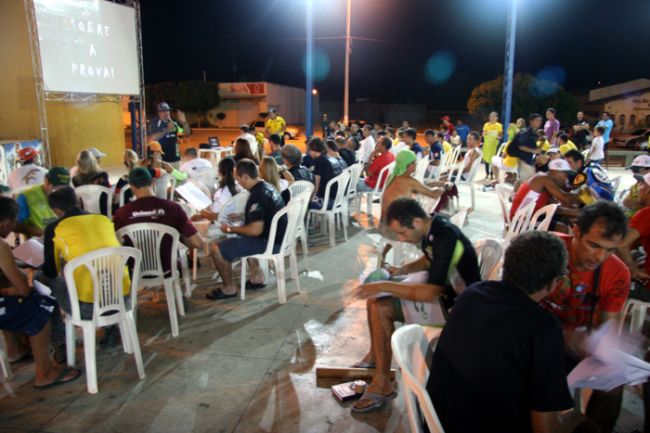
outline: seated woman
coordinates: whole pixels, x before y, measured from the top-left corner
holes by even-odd
[[[219,215],[223,209],[224,204],[241,191],[241,190],[234,177],[235,159],[228,157],[221,160],[218,166],[218,187],[215,192],[213,198],[213,203],[209,208],[202,210],[191,218],[194,221],[207,220],[214,222],[219,219]],[[217,235],[218,227],[211,223],[208,233],[209,236]]]
[[[76,162],[77,174],[72,177],[72,183],[75,188],[83,185],[98,185],[106,187],[110,187],[108,174],[99,167],[97,160],[93,154],[89,150],[84,150],[78,154]]]
[[[284,167],[280,168],[273,157],[267,156],[262,158],[259,172],[262,179],[273,186],[283,197],[285,204],[288,200],[285,197],[285,191],[290,199],[290,194],[288,190],[289,185],[293,183],[294,179],[291,173]]]
[[[251,152],[249,143],[246,139],[239,138],[235,141],[234,152],[235,152],[234,157],[234,162],[239,162],[240,160],[245,158],[253,160],[258,166],[260,162],[258,158]]]

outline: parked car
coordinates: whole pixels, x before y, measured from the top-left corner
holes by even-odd
[[[627,134],[619,134],[613,138],[614,143],[621,147],[624,147],[630,149],[639,150],[647,148],[650,137],[650,129],[640,129]]]
[[[296,139],[300,137],[301,133],[299,128],[293,126],[287,125],[286,131],[284,132],[284,136],[285,140],[292,139]],[[265,134],[265,121],[260,120],[250,123],[250,129],[254,129],[256,132],[260,132]]]

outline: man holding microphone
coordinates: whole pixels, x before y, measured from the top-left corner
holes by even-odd
[[[178,134],[190,134],[190,128],[184,113],[180,110],[177,110],[178,123],[171,118],[170,105],[166,102],[162,102],[157,105],[158,119],[151,122],[149,133],[150,140],[159,142],[162,148],[163,161],[172,165],[175,169],[179,169],[181,157],[178,142]]]

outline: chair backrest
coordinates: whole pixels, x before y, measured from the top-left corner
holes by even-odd
[[[208,195],[208,197],[212,197],[215,187],[216,171],[211,168],[205,168],[194,172],[190,179],[196,184],[201,186],[203,191],[207,191],[206,195]]]
[[[458,227],[462,229],[464,225],[467,215],[468,211],[465,207],[464,209],[461,209],[451,217],[450,218],[450,222],[451,222]]]
[[[527,206],[521,207],[516,211],[514,216],[511,221],[507,232],[504,239],[507,243],[522,232],[528,230],[532,216],[536,203],[535,201],[531,201]]]
[[[153,188],[155,195],[159,198],[173,200],[176,183],[176,179],[169,174],[166,174],[154,180],[153,184]]]
[[[461,178],[461,182],[469,184],[473,183],[478,171],[479,167],[481,166],[482,158],[480,155],[472,162],[472,164],[464,182]]]
[[[477,255],[480,269],[481,277],[482,280],[486,280],[491,279],[503,254],[504,250],[502,243],[498,240],[489,238],[478,240],[474,245],[475,251]]]
[[[211,200],[212,200],[213,194],[214,191],[212,190],[203,183],[202,183],[195,178],[191,178],[193,179],[188,179],[187,182],[189,182],[196,186],[202,192]]]
[[[128,184],[121,188],[119,195],[119,208],[123,207],[126,203],[126,192],[131,190],[130,184],[129,186]],[[134,201],[135,197],[132,193],[130,201]]]
[[[427,214],[432,214],[435,209],[440,201],[440,197],[434,198],[429,197],[421,194],[417,194],[416,199],[417,201]],[[383,195],[382,198],[383,200]]]
[[[102,214],[101,209],[101,203],[103,202],[106,207],[106,215],[110,220],[112,216],[113,189],[98,185],[83,185],[74,189],[79,198],[82,209],[90,213],[97,214]]]
[[[510,204],[509,200],[513,193],[513,189],[511,186],[503,184],[496,184],[495,188],[499,201],[503,216],[505,225],[507,228],[510,224]]]
[[[94,308],[93,321],[100,324],[105,321],[111,321],[107,313],[123,312],[127,311],[123,298],[124,289],[123,284],[128,260],[134,260],[134,265],[130,288],[131,304],[129,310],[136,307],[136,297],[139,283],[142,254],[138,249],[129,247],[109,247],[96,250],[77,257],[66,264],[64,268],[64,275],[70,299],[71,313],[73,320],[81,320],[79,306],[78,293],[74,276],[76,270],[83,267],[87,269],[92,279],[94,295]]]
[[[416,168],[412,176],[416,179],[422,183],[424,182],[424,178],[428,167],[430,162],[430,160],[428,156],[426,156],[419,160],[416,164]]]
[[[341,174],[331,179],[327,184],[325,189],[322,210],[337,210],[343,208],[343,200],[345,196],[345,192],[350,180],[350,173],[344,170]],[[335,185],[337,185],[337,192],[333,200],[330,196],[330,190]],[[330,202],[334,203],[330,206]]]
[[[165,225],[157,223],[137,223],[123,227],[116,232],[116,236],[120,242],[130,241],[133,247],[142,252],[142,260],[140,269],[142,278],[164,278],[165,272],[162,259],[163,255],[169,255],[170,259],[172,276],[178,276],[177,266],[175,266],[179,241],[179,233],[175,228]],[[162,245],[163,239],[167,236],[171,237],[172,244],[170,250],[163,250]]]
[[[214,149],[199,149],[198,154],[199,158],[203,158],[209,160],[214,170],[218,170],[218,165],[221,159],[222,152]]]
[[[528,230],[535,230],[548,231],[550,224],[555,213],[558,207],[558,204],[550,204],[541,208],[536,212],[532,215],[529,226],[528,225]]]
[[[348,188],[346,196],[349,198],[354,198],[357,193],[357,185],[364,168],[364,163],[355,163],[346,169],[350,174],[350,179]]]
[[[303,211],[304,203],[303,198],[299,197],[294,197],[289,204],[275,214],[272,220],[266,251],[262,254],[267,255],[274,254],[275,245],[281,245],[277,254],[281,254],[286,257],[292,251],[294,247],[298,229],[300,216]],[[277,230],[279,223],[282,218],[286,218],[286,228],[282,240],[279,244],[275,243]]]
[[[294,197],[302,200],[302,211],[300,215],[299,222],[304,220],[308,210],[312,194],[312,191],[308,190],[306,190],[299,193],[292,197],[292,201]]]
[[[313,192],[314,188],[314,184],[308,181],[301,180],[293,182],[288,188],[290,193],[291,199],[305,191],[309,191],[310,197]]]
[[[395,167],[396,162],[392,162],[381,169],[378,176],[376,186],[375,184],[374,192],[379,194],[384,190],[385,183]]]
[[[610,178],[610,183],[611,183],[614,195],[615,198],[616,196],[616,194],[620,186],[621,182],[621,176],[617,176],[611,179]]]
[[[412,433],[422,433],[424,429],[420,419],[419,408],[431,433],[444,433],[443,429],[429,395],[425,388],[429,374],[427,358],[434,352],[437,339],[430,342],[425,335],[421,325],[411,324],[400,327],[392,334],[391,343],[393,354],[400,369],[403,386],[403,392],[406,403]]]
[[[221,209],[219,213],[219,217],[217,221],[217,225],[224,223],[228,223],[228,215],[233,214],[239,214],[243,215],[245,211],[246,204],[250,195],[250,193],[246,190],[242,190],[225,202]]]

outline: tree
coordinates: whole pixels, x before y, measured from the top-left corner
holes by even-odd
[[[539,79],[527,74],[517,74],[514,79],[511,123],[520,117],[527,118],[529,114],[534,113],[544,114],[547,108],[552,107],[556,109],[557,117],[564,126],[570,124],[579,108],[574,95],[566,91],[563,87],[556,83]],[[467,102],[467,107],[471,115],[483,119],[487,119],[489,112],[494,111],[501,112],[502,103],[503,75],[493,80],[482,83],[474,88]]]
[[[164,82],[145,86],[145,90],[147,105],[147,111],[151,113],[156,113],[157,104],[163,101],[167,102],[174,108],[204,116],[205,111],[218,105],[220,101],[217,82],[194,81],[183,81],[178,83],[168,82]]]

